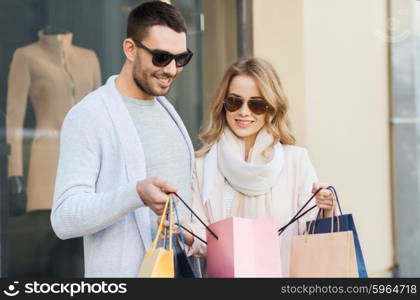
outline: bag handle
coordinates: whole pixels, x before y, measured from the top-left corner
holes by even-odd
[[[175,225],[177,225],[187,232],[189,233],[199,240],[205,244],[207,244],[207,242],[198,236],[188,229],[186,228],[182,225],[178,223],[175,223]]]
[[[178,211],[177,207],[176,202],[172,195],[170,195],[171,200],[173,203],[175,214],[177,222],[176,225],[177,223],[180,233],[179,235],[182,243],[183,249],[185,249],[185,241],[183,233],[181,227],[179,223],[180,221],[178,213]]]
[[[153,241],[151,247],[150,245],[149,251],[155,250],[157,246],[158,239],[160,235],[162,232],[163,227],[163,223],[164,219],[163,216],[167,214],[168,206],[169,202],[169,196],[168,199],[165,205],[164,210],[162,214],[162,218],[161,218],[157,232],[155,237]]]
[[[179,229],[180,227],[180,231],[181,233],[181,228],[192,235],[199,240],[205,244],[207,244],[207,242],[194,233],[190,230],[179,223],[180,221],[177,214],[177,223],[176,221],[175,225],[177,225]],[[174,204],[176,215],[177,213],[177,209],[176,202],[174,198]],[[183,244],[184,243],[185,239],[184,238]]]
[[[340,215],[343,215],[340,203],[338,197],[338,195],[335,188],[333,187],[335,186],[329,186],[328,188],[334,195],[336,202],[337,202],[340,213]]]
[[[218,240],[218,237],[198,216],[185,202],[176,192],[172,193],[184,204],[187,208],[201,223],[213,236],[214,237]]]
[[[341,207],[340,206],[338,201],[337,194],[334,187],[330,186],[326,189],[328,189],[332,192],[333,198],[333,206],[332,208],[333,214],[331,218],[331,233],[335,232],[334,231],[334,222],[333,224],[334,218],[337,218],[337,232],[341,231],[340,230],[340,223],[339,216],[334,212],[336,211],[335,206],[337,202],[340,211],[340,215],[342,215]],[[319,209],[316,219],[312,221],[310,221],[309,227],[309,231],[312,231],[312,235],[315,231],[316,223],[320,216],[321,210],[324,215],[324,211],[323,209]],[[311,225],[314,224],[313,226]]]
[[[293,223],[305,215],[310,211],[316,207],[316,205],[313,206],[301,214],[300,214],[304,209],[312,200],[322,189],[323,188],[319,188],[310,198],[295,215],[288,223],[279,229],[278,230],[278,235],[279,235],[284,232],[285,229]]]
[[[333,193],[333,197],[335,197],[336,203],[338,204],[339,212],[340,210],[340,215],[343,215],[340,204],[340,202],[339,202],[337,193],[334,187],[332,186],[330,186],[326,189],[328,189]],[[320,215],[322,211],[322,213],[324,218],[324,210],[320,209],[318,212],[317,217],[316,219],[320,219]]]
[[[173,212],[173,205],[172,201],[168,201],[170,202],[170,215],[168,219],[169,223],[169,251],[172,251],[173,247],[173,240],[172,242],[173,236],[173,226],[172,222]]]
[[[172,242],[173,236],[173,227],[172,223],[173,211],[173,203],[171,199],[169,199],[170,203],[169,204],[170,209],[169,210],[167,213],[166,218],[168,220],[169,224],[169,239],[167,234],[167,229],[165,226],[164,233],[164,246],[165,250],[167,250],[171,251],[173,246],[173,240]],[[168,247],[167,242],[169,240],[169,250]],[[163,214],[162,217],[163,219]]]
[[[316,207],[316,205],[313,206],[307,210],[305,212],[301,213],[302,211],[310,202],[323,188],[319,188],[303,206],[289,222],[278,230],[278,235],[279,235],[284,232],[285,229],[293,223],[305,215],[310,211]],[[340,212],[342,216],[342,212],[340,204],[338,200],[338,196],[336,190],[333,186],[328,186],[326,189],[330,190],[333,194],[333,196],[337,202]],[[322,211],[320,210],[317,217],[317,219],[320,213]],[[335,208],[334,211],[335,213]]]
[[[163,229],[163,238],[164,244],[163,246],[165,250],[169,250],[167,248],[167,243],[168,237],[167,233],[167,229],[166,225]],[[161,218],[165,217],[165,218],[167,221],[169,217],[169,213],[168,211],[164,217],[162,214]]]

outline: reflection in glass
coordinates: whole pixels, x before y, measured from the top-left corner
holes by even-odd
[[[61,241],[54,234],[49,221],[54,189],[54,184],[58,160],[60,128],[67,112],[86,95],[100,86],[101,82],[99,62],[94,51],[73,45],[73,34],[65,30],[58,30],[49,25],[46,29],[38,32],[38,41],[17,49],[14,53],[9,72],[7,100],[7,141],[11,146],[8,174],[9,178],[9,198],[10,212],[17,217],[10,220],[9,238],[10,275],[45,276],[61,275],[59,271],[54,271],[59,263],[70,259],[65,257],[59,260],[60,253],[74,253],[81,256],[82,247],[81,239]],[[23,130],[26,109],[29,98],[34,111],[36,122],[29,158],[29,166],[26,190],[23,181],[23,140],[27,131]],[[30,242],[31,247],[22,247],[22,241]]]

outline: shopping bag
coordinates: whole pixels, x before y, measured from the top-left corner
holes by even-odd
[[[313,221],[314,225],[309,224],[310,231],[305,231],[304,235],[298,235],[293,237],[290,261],[290,277],[339,277],[343,278],[352,277],[358,277],[358,273],[357,266],[353,231],[349,230],[345,231],[340,231],[340,220],[335,215],[335,205],[336,201],[333,201],[333,217],[329,218],[330,222],[329,231],[325,233],[315,233],[316,227],[316,221]],[[334,218],[337,223],[337,231],[333,232]]]
[[[352,231],[353,233],[354,244],[356,253],[356,257],[358,270],[358,277],[363,278],[368,278],[364,259],[357,232],[353,218],[352,214],[342,214],[342,212],[337,193],[334,187],[328,187],[334,194],[340,211],[340,215],[333,219],[333,231]],[[306,226],[309,233],[328,233],[331,229],[331,218],[327,218],[319,219],[320,211],[319,211],[317,219],[315,222],[307,222]]]
[[[169,215],[169,224],[173,225],[172,224],[171,220],[173,208],[172,202],[168,196],[168,200],[165,205],[163,213],[156,235],[152,244],[148,250],[145,255],[139,272],[138,277],[151,278],[174,278],[174,256],[172,238],[172,233],[173,231],[172,226],[169,226],[169,242],[166,241],[166,234],[165,237],[165,246],[163,247],[156,248],[160,234],[162,233],[163,227],[164,216]],[[169,207],[169,213],[168,210],[168,205]]]
[[[273,217],[268,217],[256,219],[252,219],[233,217],[219,221],[208,226],[200,218],[177,193],[173,193],[202,224],[207,229],[207,241],[203,240],[192,232],[193,236],[207,245],[207,276],[211,278],[255,277],[282,277],[281,269],[280,248],[279,239],[277,235],[277,220]]]
[[[207,276],[211,278],[262,277],[281,277],[281,265],[279,240],[276,233],[277,223],[275,217],[268,217],[256,219],[251,219],[231,217],[209,225],[209,228],[218,236],[218,240],[209,232],[207,232]]]
[[[196,278],[196,277],[189,259],[184,249],[178,248],[174,244],[175,251],[176,251],[174,259],[175,277],[176,278]]]
[[[340,232],[336,232],[316,234],[304,234],[293,237],[290,264],[290,277],[338,277],[342,278],[353,277],[358,277],[356,258],[353,239],[353,231],[344,231]]]
[[[193,270],[192,266],[188,257],[185,250],[185,242],[183,233],[182,228],[180,225],[180,221],[177,208],[176,202],[172,195],[170,195],[173,205],[174,209],[178,228],[179,228],[179,237],[181,241],[180,246],[176,241],[174,245],[175,253],[174,262],[175,274],[175,278],[195,278],[196,276]]]

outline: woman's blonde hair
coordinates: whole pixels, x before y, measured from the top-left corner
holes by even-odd
[[[272,146],[279,142],[286,145],[293,145],[296,141],[289,128],[288,109],[288,101],[281,84],[280,80],[273,67],[266,61],[260,58],[251,57],[238,60],[238,61],[231,65],[225,73],[215,97],[212,105],[210,118],[207,127],[199,136],[202,145],[201,149],[197,152],[197,156],[205,155],[218,140],[227,125],[226,114],[224,106],[224,101],[228,93],[230,84],[234,76],[243,75],[252,77],[255,81],[263,98],[266,100],[270,107],[266,115],[266,127],[268,131],[274,138]]]

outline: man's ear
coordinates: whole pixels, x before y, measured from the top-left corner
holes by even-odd
[[[132,62],[134,61],[137,49],[134,42],[131,38],[128,38],[123,41],[123,50],[126,57],[130,62]]]

